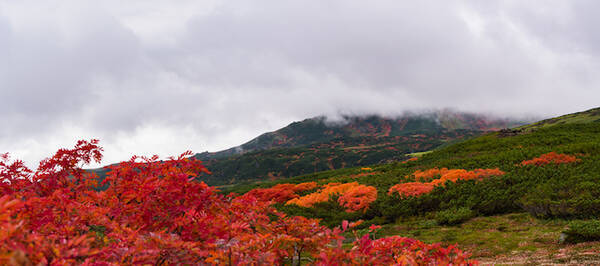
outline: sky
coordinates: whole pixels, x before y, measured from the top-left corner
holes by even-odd
[[[62,147],[72,147],[78,139],[100,139],[107,164],[129,159],[133,155],[177,155],[187,150],[196,152],[217,151],[241,144],[264,132],[275,130],[295,121],[319,115],[360,114],[397,115],[404,111],[444,108],[506,116],[534,116],[547,117],[586,110],[600,105],[600,37],[598,33],[600,1],[519,1],[409,1],[387,0],[358,1],[348,0],[168,0],[106,0],[102,1],[0,0],[0,153],[6,152],[32,166]]]

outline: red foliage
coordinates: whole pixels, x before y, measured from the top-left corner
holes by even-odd
[[[236,197],[219,195],[215,189],[193,179],[196,175],[209,172],[200,161],[190,158],[191,152],[161,162],[156,158],[134,157],[129,161],[112,167],[104,183],[109,185],[107,191],[93,191],[96,176],[81,169],[80,165],[101,159],[101,148],[94,141],[79,141],[74,149],[61,149],[52,157],[41,162],[38,170],[32,171],[19,161],[10,163],[7,155],[0,155],[0,188],[3,195],[0,199],[0,264],[39,265],[60,265],[83,264],[88,265],[147,264],[161,265],[186,264],[270,265],[277,264],[299,264],[300,254],[313,256],[316,264],[338,264],[361,262],[379,264],[412,262],[421,263],[464,263],[467,255],[452,247],[443,249],[437,245],[427,245],[415,240],[396,237],[373,240],[361,238],[349,249],[342,248],[342,231],[338,229],[331,230],[320,225],[318,220],[301,217],[289,217],[270,207],[270,203],[251,196]],[[282,185],[276,189],[289,188],[291,192],[309,189],[317,184],[306,183],[292,186]],[[331,246],[332,241],[338,241],[338,246]],[[368,195],[357,192],[357,197]]]
[[[307,183],[293,184],[278,184],[270,188],[261,188],[253,189],[248,192],[243,196],[251,196],[261,201],[272,201],[278,203],[282,203],[294,198],[300,197],[295,193],[299,192],[313,189],[317,187],[317,182],[305,182]]]
[[[398,236],[394,236],[371,240],[368,234],[355,241],[353,248],[349,250],[340,248],[329,249],[321,253],[318,258],[316,265],[475,265],[478,263],[467,259],[471,256],[454,246],[444,248],[437,244],[426,244],[417,240]]]
[[[476,261],[468,260],[470,255],[460,250],[455,246],[443,247],[439,244],[426,244],[418,240],[396,236],[374,239],[368,234],[361,237],[360,238],[354,230],[356,240],[351,249],[343,249],[341,239],[337,239],[337,247],[326,250],[321,253],[317,259],[315,265],[477,265]],[[372,225],[369,231],[374,232],[381,227]],[[343,226],[344,232],[347,226]],[[343,222],[347,225],[347,221]]]
[[[550,153],[543,154],[536,158],[535,158],[521,162],[521,165],[525,166],[526,165],[534,165],[538,166],[550,164],[552,163],[557,164],[571,163],[579,161],[575,156],[564,154],[559,154],[554,152],[550,152]]]

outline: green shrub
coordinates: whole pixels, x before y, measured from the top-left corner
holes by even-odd
[[[435,220],[425,220],[419,223],[419,228],[425,229],[429,229],[434,227],[438,225],[438,222]]]
[[[570,243],[576,243],[583,242],[600,240],[600,220],[578,220],[569,222],[568,229],[562,232],[566,235],[565,242]]]
[[[464,207],[455,209],[451,209],[440,211],[436,214],[436,220],[438,224],[445,225],[456,225],[464,222],[475,216],[474,215],[474,212],[468,208]]]
[[[600,201],[598,198],[600,194],[600,186],[594,182],[586,181],[582,182],[576,179],[582,179],[585,177],[576,176],[568,176],[561,180],[550,180],[546,183],[538,186],[532,189],[523,196],[519,201],[521,207],[532,215],[538,218],[548,218],[587,219],[600,217]]]

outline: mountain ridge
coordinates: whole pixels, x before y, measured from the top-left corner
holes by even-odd
[[[315,117],[292,123],[278,130],[265,133],[239,146],[215,153],[202,153],[194,155],[195,158],[202,160],[213,174],[201,177],[201,180],[211,185],[226,185],[253,180],[276,179],[328,170],[406,160],[407,154],[431,150],[447,143],[476,136],[488,132],[524,124],[525,122],[507,119],[493,118],[483,115],[442,110],[428,113],[409,113],[393,118],[388,118],[376,115],[354,116],[343,116],[341,121],[332,122],[323,116]]]
[[[267,149],[303,146],[321,142],[330,141],[336,138],[350,136],[350,137],[369,136],[373,137],[402,136],[421,133],[425,130],[430,131],[444,129],[452,131],[462,129],[485,131],[496,131],[502,128],[508,128],[521,125],[528,121],[497,117],[473,113],[455,111],[445,109],[441,110],[419,113],[409,112],[393,117],[372,114],[366,115],[342,115],[340,120],[331,121],[325,116],[318,116],[294,122],[280,129],[262,134],[255,138],[243,144],[222,151],[197,153],[195,157],[201,160],[216,159],[238,154]]]

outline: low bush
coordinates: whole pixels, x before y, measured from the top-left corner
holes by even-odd
[[[570,243],[575,243],[600,240],[600,220],[576,220],[569,223],[568,229],[562,232],[566,235],[565,242]]]

